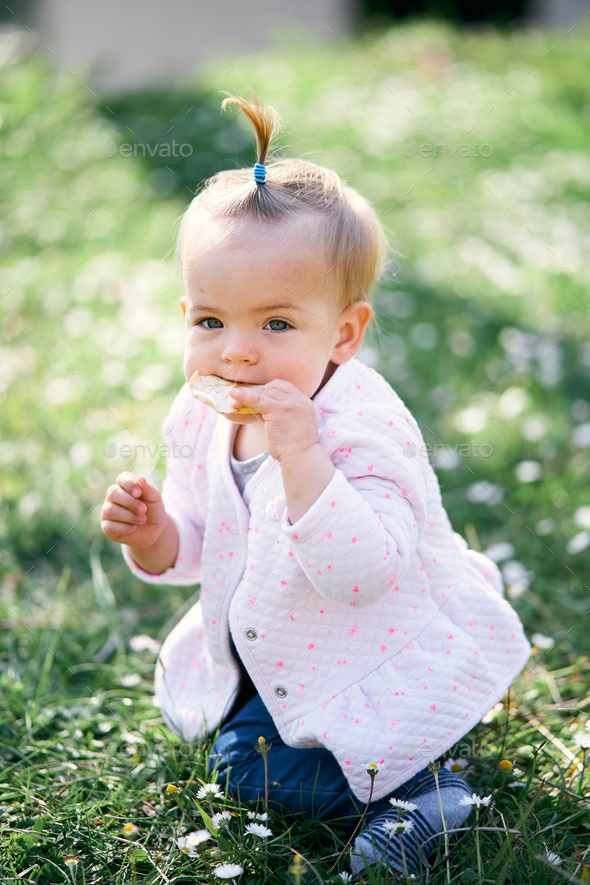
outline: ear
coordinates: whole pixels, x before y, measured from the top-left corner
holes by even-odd
[[[184,295],[179,299],[182,312],[184,318],[186,315],[186,311],[187,297],[188,296]]]
[[[337,322],[331,356],[331,361],[338,365],[343,364],[356,355],[362,344],[365,332],[373,314],[373,307],[367,302],[359,301],[346,306],[342,311]]]

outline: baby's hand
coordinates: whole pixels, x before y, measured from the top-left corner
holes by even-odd
[[[283,379],[275,379],[258,388],[233,388],[230,392],[236,409],[245,404],[255,409],[260,415],[264,425],[268,451],[273,458],[280,461],[291,455],[295,455],[308,449],[319,441],[315,408],[311,399],[299,390],[290,382]]]
[[[159,490],[150,484],[142,474],[136,479],[131,472],[123,472],[117,477],[116,484],[109,487],[101,513],[101,527],[105,535],[111,540],[133,547],[148,548],[158,540],[167,524],[167,514]]]

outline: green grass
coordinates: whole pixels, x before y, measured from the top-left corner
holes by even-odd
[[[186,832],[207,827],[201,812],[212,813],[207,803],[195,801],[199,785],[211,779],[211,765],[207,766],[207,741],[195,746],[182,743],[166,732],[149,696],[153,655],[114,652],[110,663],[76,662],[75,641],[66,637],[77,618],[72,614],[57,626],[37,629],[26,652],[18,641],[9,644],[9,658],[19,678],[2,677],[2,824],[0,868],[8,881],[67,882],[64,860],[69,854],[80,858],[76,881],[101,882],[214,881],[210,871],[221,859],[212,840],[197,859],[182,857],[174,840]],[[527,676],[517,680],[508,708],[497,711],[491,721],[474,729],[457,750],[457,757],[469,755],[468,778],[480,796],[494,794],[494,808],[480,815],[479,825],[488,828],[478,834],[485,873],[481,881],[535,883],[560,881],[560,875],[541,859],[545,843],[565,861],[562,869],[573,870],[588,841],[588,776],[565,762],[561,747],[544,739],[521,699],[535,693],[533,708],[543,709],[544,728],[555,736],[563,730],[563,715],[552,701],[542,660],[538,659]],[[221,858],[242,864],[248,881],[293,882],[287,871],[294,852],[300,853],[310,868],[303,881],[324,881],[346,841],[344,830],[319,822],[287,823],[271,811],[268,823],[273,833],[265,850],[245,833],[245,809],[228,800],[214,802],[215,812],[227,808],[235,815],[229,828],[238,845],[229,840]],[[466,832],[452,836],[449,863],[451,881],[478,881],[473,820],[469,818]],[[564,701],[577,698],[587,687],[588,664],[552,673]],[[428,882],[446,882],[445,861],[440,855],[432,859]],[[47,609],[55,612],[69,579],[67,571]],[[514,761],[515,771],[505,774],[497,764],[503,757]],[[126,823],[136,824],[138,832],[130,838],[122,830]],[[166,792],[168,783],[179,787],[177,796]],[[384,883],[388,877],[367,877],[364,881]],[[272,748],[269,753],[269,776],[272,780]],[[349,870],[346,855],[338,869]],[[509,788],[516,779],[526,786]]]
[[[414,413],[427,444],[491,446],[492,454],[433,459],[452,526],[482,551],[496,545],[508,595],[536,649],[505,703],[452,751],[468,759],[468,779],[480,796],[494,794],[494,808],[468,820],[468,831],[450,837],[450,881],[479,881],[476,834],[486,883],[590,881],[588,774],[579,736],[588,734],[590,699],[588,631],[590,376],[588,230],[590,107],[585,86],[590,42],[581,26],[566,37],[553,33],[470,33],[425,20],[324,47],[287,42],[274,53],[216,60],[186,93],[94,97],[71,73],[52,79],[42,59],[32,57],[0,72],[0,282],[5,316],[0,319],[0,873],[8,882],[213,882],[210,846],[197,858],[182,857],[175,838],[205,824],[195,800],[200,783],[211,778],[206,742],[193,747],[170,736],[152,702],[155,654],[131,649],[131,637],[146,634],[161,641],[198,595],[198,587],[155,587],[136,581],[100,530],[98,516],[106,489],[122,469],[141,470],[160,484],[165,470],[162,457],[122,458],[120,445],[160,445],[160,425],[182,380],[181,288],[171,263],[178,220],[199,181],[222,168],[254,163],[251,135],[236,111],[219,112],[223,89],[245,96],[248,82],[284,116],[283,152],[332,167],[374,202],[398,256],[375,295],[376,324],[360,356],[385,375]],[[245,866],[244,882],[296,882],[289,867],[296,851],[306,860],[303,882],[324,881],[347,840],[344,829],[310,821],[291,825],[272,813],[267,848],[244,835],[245,810],[226,802],[215,806],[237,812],[230,829],[241,846],[226,857]],[[129,142],[129,129],[141,143],[190,142],[195,152],[187,159],[127,159],[105,148]],[[411,143],[462,143],[473,139],[494,146],[490,158],[405,156]],[[421,879],[437,885],[448,880],[441,854]],[[540,859],[545,845],[564,860],[557,868]],[[502,758],[511,759],[519,773],[501,771]],[[129,821],[140,828],[132,840],[122,830]],[[377,873],[364,881],[386,883],[388,874]],[[64,860],[70,853],[81,860],[69,869]]]

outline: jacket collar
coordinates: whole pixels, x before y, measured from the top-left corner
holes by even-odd
[[[354,356],[344,364],[339,365],[324,386],[313,396],[312,401],[316,407],[316,411],[329,403],[336,391],[347,386],[349,379],[357,373],[360,362]]]

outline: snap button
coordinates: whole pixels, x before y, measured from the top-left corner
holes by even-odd
[[[275,693],[278,697],[283,698],[287,695],[287,691],[285,687],[280,685],[275,688]]]
[[[246,638],[252,641],[257,639],[258,635],[256,630],[252,628],[250,628],[245,631]]]
[[[280,521],[283,511],[285,508],[285,500],[280,496],[276,496],[273,501],[267,502],[266,509],[266,517],[276,521]]]
[[[273,520],[279,520],[274,509],[273,501],[268,501],[266,507],[266,517]]]
[[[216,582],[221,585],[224,583],[226,575],[225,571],[221,570],[216,570],[213,575]]]

